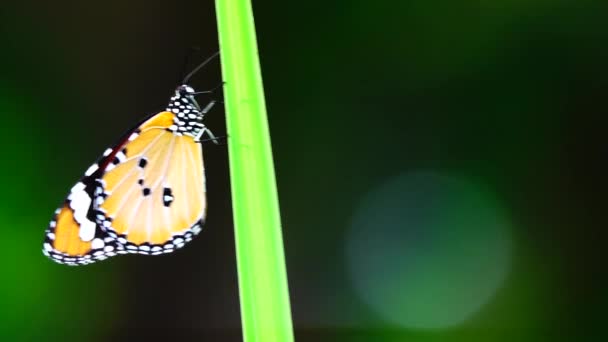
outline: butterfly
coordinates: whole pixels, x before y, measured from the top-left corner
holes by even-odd
[[[202,122],[203,118],[215,104],[214,99],[202,108],[195,99],[196,95],[213,91],[197,92],[186,83],[190,77],[217,55],[217,52],[193,70],[176,89],[165,110],[148,117],[126,133],[112,148],[107,149],[99,159],[88,168],[84,175],[71,189],[67,197],[56,211],[46,231],[43,246],[43,254],[58,263],[69,265],[85,265],[120,254],[136,253],[150,255],[169,253],[182,247],[201,231],[206,215],[207,201],[201,137],[207,134],[214,143],[217,138]]]

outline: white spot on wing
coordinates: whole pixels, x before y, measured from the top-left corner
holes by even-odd
[[[195,234],[199,234],[201,231],[202,230],[200,225],[198,225],[196,226],[192,229],[193,234],[194,233]]]
[[[97,238],[93,239],[93,240],[91,245],[92,249],[99,249],[104,248],[105,243],[104,243],[102,239]]]
[[[79,182],[73,186],[71,190],[71,192],[76,192],[81,191],[85,189],[85,187],[84,183],[80,182]]]
[[[116,154],[116,158],[118,159],[119,163],[123,163],[126,159],[126,154],[125,156],[124,152],[121,151]]]
[[[79,225],[80,225],[79,236],[83,241],[90,241],[93,239],[95,230],[95,223],[89,220],[86,215],[91,204],[92,200],[89,194],[85,190],[85,185],[79,181],[72,189],[70,201],[70,207],[73,211],[74,218]]]
[[[85,176],[89,176],[93,174],[98,168],[98,165],[96,164],[94,164],[90,166],[85,173]]]

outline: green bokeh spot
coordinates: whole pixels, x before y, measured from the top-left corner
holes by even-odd
[[[473,316],[488,303],[502,285],[510,267],[511,249],[510,227],[496,200],[484,189],[471,182],[438,173],[419,172],[402,175],[377,188],[364,198],[353,219],[353,226],[347,251],[355,288],[363,300],[388,323],[407,328],[422,329],[446,328],[461,324]]]

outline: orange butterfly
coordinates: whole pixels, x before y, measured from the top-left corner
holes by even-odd
[[[43,253],[54,261],[69,265],[80,265],[87,264],[119,254],[135,253],[154,255],[171,252],[182,247],[201,231],[207,209],[205,179],[201,141],[205,133],[215,142],[216,138],[202,122],[204,115],[215,105],[214,100],[202,109],[195,99],[195,95],[208,92],[197,92],[185,83],[193,74],[218,54],[216,53],[193,70],[176,90],[165,110],[148,118],[131,130],[112,148],[106,150],[102,157],[87,170],[84,176],[71,190],[62,206],[58,208],[46,232]]]

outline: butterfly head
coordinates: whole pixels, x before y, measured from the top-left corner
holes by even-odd
[[[186,116],[189,114],[200,115],[201,110],[197,102],[194,97],[196,94],[195,90],[191,87],[185,84],[178,86],[173,97],[171,97],[169,103],[166,110],[172,112],[178,116]]]
[[[176,90],[176,95],[187,96],[191,96],[195,94],[196,93],[194,89],[190,86],[186,84],[184,84],[179,86],[178,86]]]

